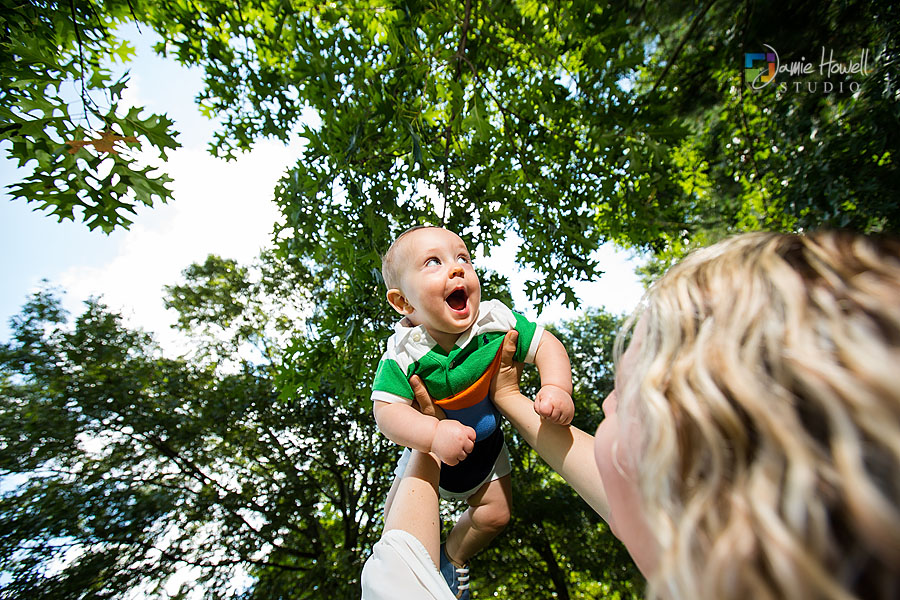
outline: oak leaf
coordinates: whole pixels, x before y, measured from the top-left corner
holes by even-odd
[[[69,140],[65,143],[70,146],[68,153],[74,154],[80,149],[91,144],[99,152],[118,154],[119,148],[115,145],[120,142],[128,142],[140,144],[135,136],[121,136],[110,130],[103,131],[98,139],[88,140]]]

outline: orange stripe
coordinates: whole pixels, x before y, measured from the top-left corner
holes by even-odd
[[[492,379],[499,369],[500,361],[500,350],[499,348],[497,354],[488,368],[476,381],[463,391],[440,400],[435,400],[435,404],[447,409],[458,410],[473,406],[488,396]]]

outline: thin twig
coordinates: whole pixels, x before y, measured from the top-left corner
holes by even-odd
[[[81,96],[82,102],[85,112],[85,118],[89,129],[90,127],[88,101],[88,97],[84,75],[85,71],[83,50],[83,46],[80,29],[77,19],[77,15],[74,0],[70,0],[70,10],[74,29],[78,46],[80,71],[79,76],[81,84]]]
[[[677,60],[679,55],[686,43],[690,38],[705,15],[714,3],[714,0],[710,0],[706,6],[699,12],[691,24],[688,30],[682,38],[671,58],[666,65],[661,75],[657,80],[649,94],[653,94],[658,88],[664,80],[668,72]]]
[[[139,21],[135,13],[131,0],[126,0],[131,14],[138,32],[142,34],[142,32],[140,28]]]
[[[443,170],[443,196],[444,204],[442,212],[442,225],[447,225],[447,210],[449,203],[448,193],[449,189],[449,161],[450,147],[452,132],[452,125],[459,112],[452,112],[445,129],[445,150]],[[455,54],[456,62],[454,81],[459,82],[462,71],[462,61],[465,57],[468,33],[471,15],[471,0],[466,0],[464,21],[463,22],[459,45]]]

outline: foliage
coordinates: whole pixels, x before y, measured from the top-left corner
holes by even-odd
[[[592,509],[513,432],[508,432],[507,439],[513,464],[513,510],[510,525],[485,551],[473,560],[473,584],[480,597],[551,599],[638,598],[642,596],[644,582],[626,550]],[[576,416],[573,424],[592,433],[602,418],[601,403],[614,386],[613,359],[614,338],[622,320],[601,310],[592,309],[583,316],[551,328],[567,349],[572,361]],[[532,398],[540,385],[536,370],[530,367],[524,373],[522,390]]]
[[[607,5],[575,0],[549,5],[526,0],[439,4],[417,1],[354,0],[328,4],[258,0],[233,7],[211,2],[176,2],[150,16],[167,52],[183,63],[204,67],[207,87],[200,100],[203,109],[225,119],[212,148],[224,157],[248,149],[258,136],[286,137],[297,129],[308,142],[301,158],[275,191],[284,216],[285,252],[316,261],[323,246],[338,246],[336,267],[366,280],[393,234],[412,223],[430,220],[470,234],[474,245],[496,246],[510,227],[525,240],[517,260],[543,275],[527,286],[538,305],[559,294],[574,302],[567,281],[598,275],[590,254],[601,241],[612,241],[672,257],[734,231],[759,228],[847,227],[865,231],[897,231],[900,218],[893,197],[898,182],[896,129],[900,121],[896,84],[898,9],[891,5],[858,1],[814,3],[744,2],[641,3],[623,2]],[[858,93],[752,92],[745,82],[744,54],[761,50],[766,42],[780,47],[783,64],[827,47],[842,62],[870,49],[872,73],[840,79],[861,84]],[[315,109],[317,120],[302,121],[304,107]]]
[[[375,433],[368,414],[336,397],[326,386],[313,395],[280,400],[267,366],[244,363],[239,371],[224,375],[206,363],[163,358],[147,334],[125,328],[118,317],[93,300],[70,328],[54,295],[43,293],[34,296],[13,323],[13,341],[0,347],[0,456],[5,486],[0,508],[0,569],[5,573],[0,598],[122,597],[130,588],[159,593],[175,572],[189,570],[193,578],[182,584],[182,593],[199,585],[224,596],[229,588],[241,591],[240,572],[255,577],[255,584],[243,593],[248,597],[277,597],[290,591],[292,597],[355,596],[365,548],[369,548],[379,533],[380,506],[386,493],[393,448]]]
[[[671,151],[681,188],[694,199],[686,228],[678,235],[667,234],[667,244],[646,273],[650,279],[691,249],[704,246],[730,233],[750,229],[801,231],[819,228],[846,228],[864,232],[900,232],[900,210],[895,198],[900,175],[896,160],[900,149],[895,132],[900,124],[900,90],[897,86],[899,14],[895,4],[858,1],[809,3],[768,1],[749,3],[697,2],[686,26],[682,4],[660,3],[646,17],[649,38],[658,43],[654,59],[644,67],[641,79],[656,92],[649,99],[665,101],[669,112],[689,129],[689,135]],[[812,65],[808,75],[779,74],[773,84],[756,91],[748,85],[754,73],[738,67],[746,53],[767,51],[766,46],[776,51],[782,68],[799,63]],[[868,73],[828,74],[820,71],[821,62],[832,60],[845,66],[862,60],[866,50]],[[835,90],[826,94],[826,82]]]
[[[202,588],[215,598],[235,593],[244,598],[357,596],[361,566],[380,532],[381,510],[399,450],[375,430],[368,387],[382,345],[372,332],[355,348],[335,333],[324,304],[313,300],[329,294],[316,270],[286,263],[269,253],[248,267],[214,256],[185,270],[183,282],[169,287],[168,305],[179,312],[179,326],[203,351],[182,359],[165,358],[147,334],[124,327],[119,317],[93,299],[71,324],[55,293],[44,291],[33,296],[12,323],[13,339],[0,347],[0,474],[5,482],[0,509],[1,597],[112,597],[137,589],[153,596],[191,573],[181,592]],[[476,581],[480,596],[590,598],[601,592],[639,593],[641,580],[623,548],[587,506],[514,435],[510,434],[516,492],[514,520],[506,534],[477,560]],[[619,320],[597,311],[561,327],[556,333],[571,350],[575,368],[578,425],[589,430],[599,419],[599,400],[611,389],[611,343]],[[504,279],[482,272],[485,294],[510,301]],[[314,302],[302,320],[284,322],[282,313],[264,308]],[[381,336],[392,318],[377,302],[371,308]],[[265,352],[281,334],[294,340],[284,355]],[[243,357],[253,343],[259,348],[250,361]]]
[[[202,112],[223,122],[210,150],[229,159],[261,137],[287,138],[296,131],[308,141],[301,158],[277,189],[288,252],[310,259],[321,245],[351,243],[359,252],[336,266],[368,273],[393,233],[413,222],[432,220],[471,234],[474,243],[496,246],[510,227],[525,240],[517,260],[547,276],[528,284],[533,299],[540,303],[559,294],[574,302],[567,281],[599,274],[589,253],[604,240],[678,256],[689,246],[747,228],[805,229],[820,226],[897,231],[900,220],[893,194],[898,182],[896,128],[900,120],[896,84],[898,7],[864,1],[809,3],[712,1],[610,4],[573,0],[549,5],[527,0],[490,0],[441,5],[421,0],[345,0],[327,4],[297,0],[206,1],[69,3],[5,0],[0,125],[19,163],[38,162],[32,176],[13,186],[13,196],[36,202],[60,218],[72,218],[79,208],[90,227],[127,226],[135,204],[168,199],[167,177],[136,166],[133,158],[65,152],[65,141],[83,139],[88,130],[146,140],[163,156],[174,144],[169,120],[156,114],[141,119],[139,107],[119,116],[117,105],[126,81],[111,82],[105,62],[130,60],[131,48],[111,31],[130,19],[153,28],[162,39],[156,50],[204,70],[206,86],[198,99]],[[748,87],[742,57],[765,46],[774,43],[784,64],[831,50],[843,62],[869,49],[872,73],[833,79],[860,85],[855,93],[804,93],[785,77],[759,94]],[[65,101],[64,85],[80,89],[84,125]],[[101,110],[92,97],[105,89],[110,106]],[[318,118],[302,118],[310,107]]]
[[[107,233],[118,227],[128,227],[138,205],[152,206],[155,200],[166,202],[172,195],[166,185],[171,179],[128,152],[120,153],[121,144],[112,145],[110,141],[119,137],[130,148],[147,144],[165,161],[169,150],[178,147],[172,121],[163,115],[143,115],[140,107],[125,109],[119,106],[129,77],[113,81],[109,65],[113,62],[127,63],[134,52],[128,43],[117,39],[112,32],[117,25],[133,19],[128,0],[112,0],[98,6],[87,0],[63,2],[35,0],[2,0],[0,11],[0,133],[7,142],[7,154],[21,166],[32,165],[32,173],[9,187],[12,198],[34,203],[61,220],[81,218],[90,229],[98,228]],[[95,145],[92,151],[84,145]]]
[[[525,239],[519,261],[553,276],[528,284],[539,303],[561,292],[574,302],[567,280],[595,275],[596,265],[589,255],[602,238],[627,237],[636,244],[653,242],[658,236],[658,222],[683,222],[677,206],[659,201],[669,183],[639,186],[625,167],[625,154],[644,155],[643,163],[656,165],[666,157],[660,143],[679,133],[664,117],[630,104],[619,83],[645,61],[643,45],[631,43],[623,12],[576,1],[555,12],[546,7],[503,2],[459,5],[352,2],[289,9],[263,2],[244,7],[240,15],[193,3],[184,5],[182,20],[193,19],[206,35],[160,31],[179,60],[206,68],[208,93],[201,101],[218,115],[229,115],[215,147],[226,155],[245,148],[257,135],[284,135],[297,125],[303,102],[317,110],[318,122],[298,125],[307,142],[303,157],[275,190],[285,218],[286,252],[319,262],[323,247],[337,246],[335,266],[362,278],[378,266],[378,255],[397,231],[416,221],[440,222],[471,237],[473,244],[497,245],[510,225]],[[222,49],[212,34],[239,40]],[[607,61],[606,48],[618,48],[618,60]],[[582,92],[587,88],[600,90],[606,101]],[[657,137],[642,144],[649,131]]]
[[[316,263],[326,256],[366,292],[377,285],[378,256],[398,231],[415,222],[439,223],[469,235],[474,246],[497,247],[511,228],[524,240],[516,260],[540,274],[526,289],[538,306],[557,296],[576,302],[568,282],[600,275],[591,253],[604,240],[655,252],[664,266],[692,248],[739,230],[845,227],[863,231],[898,231],[900,217],[894,197],[900,178],[897,166],[900,107],[896,85],[899,9],[892,4],[861,1],[809,3],[713,1],[602,4],[574,0],[548,5],[529,0],[488,0],[451,4],[412,0],[345,0],[325,4],[303,0],[125,2],[52,4],[12,0],[4,14],[23,14],[5,21],[2,124],[19,162],[38,161],[33,176],[14,187],[14,196],[37,202],[64,219],[80,206],[90,226],[108,229],[129,223],[122,212],[167,196],[164,174],[155,179],[120,155],[87,158],[88,149],[71,155],[61,149],[66,138],[82,138],[59,91],[65,81],[81,87],[83,111],[104,123],[94,129],[144,137],[164,155],[173,144],[165,117],[138,118],[139,108],[119,119],[115,107],[126,82],[110,83],[103,60],[129,60],[129,46],[117,40],[110,28],[131,19],[160,35],[157,51],[205,72],[205,87],[198,99],[202,112],[221,121],[210,151],[230,159],[261,137],[287,138],[298,133],[308,143],[275,192],[284,217],[278,238],[286,255]],[[860,85],[854,93],[809,93],[793,87],[816,77],[787,78],[759,92],[748,88],[743,57],[769,44],[780,48],[781,63],[815,58],[822,49],[847,62],[868,49],[872,73],[835,76],[833,82]],[[90,93],[108,87],[111,109],[99,111]]]

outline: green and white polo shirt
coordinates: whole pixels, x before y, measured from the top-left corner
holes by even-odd
[[[411,327],[402,321],[395,326],[395,332],[388,340],[386,350],[378,366],[372,387],[372,399],[392,403],[398,402],[412,404],[414,394],[408,380],[414,373],[420,376],[430,394],[451,418],[455,418],[475,428],[479,438],[496,428],[485,421],[487,406],[480,405],[487,395],[483,393],[484,385],[478,386],[479,379],[490,378],[486,374],[497,356],[506,332],[515,328],[519,334],[514,360],[520,362],[533,362],[543,328],[496,300],[489,300],[481,303],[478,316],[472,326],[460,335],[453,349],[448,353],[441,348],[422,326]]]

